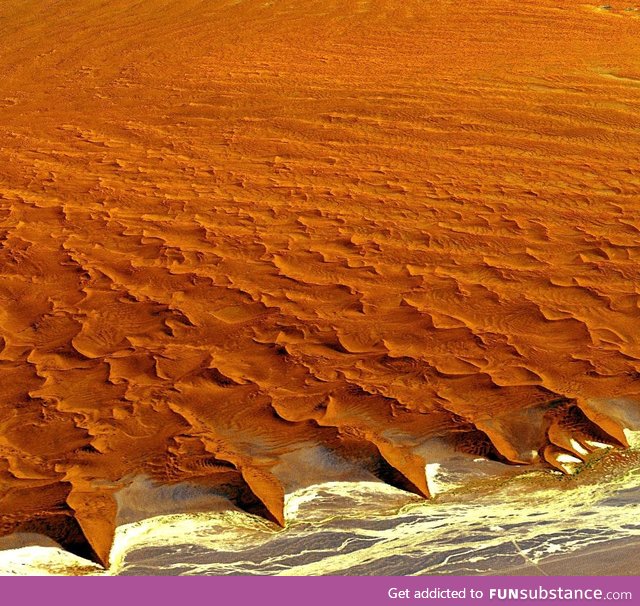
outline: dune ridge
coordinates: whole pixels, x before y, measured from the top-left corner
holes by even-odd
[[[435,471],[470,470],[478,457],[510,465],[537,464],[571,472],[599,448],[628,446],[630,431],[640,430],[640,204],[640,111],[640,15],[619,3],[607,10],[571,0],[559,7],[549,0],[426,2],[389,0],[272,2],[8,0],[0,7],[0,236],[0,534],[42,532],[72,551],[107,565],[117,518],[116,493],[140,472],[162,483],[197,481],[232,495],[242,507],[285,524],[284,498],[312,473],[301,454],[315,448],[427,497],[436,490]]]

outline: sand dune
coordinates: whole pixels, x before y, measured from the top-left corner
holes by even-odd
[[[118,513],[116,494],[142,474],[164,485],[188,481],[217,490],[245,509],[285,523],[285,495],[318,481],[317,449],[359,471],[428,496],[439,489],[435,473],[464,478],[479,457],[499,463],[498,476],[526,463],[572,472],[600,448],[628,446],[630,431],[640,430],[640,120],[640,12],[616,1],[608,8],[578,2],[471,0],[254,1],[6,0],[0,8],[0,303],[0,534],[42,532],[74,552],[107,564]]]

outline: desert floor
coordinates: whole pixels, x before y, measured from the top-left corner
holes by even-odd
[[[373,485],[399,525],[398,506],[441,507],[441,499],[471,486],[517,486],[532,473],[552,483],[567,475],[591,478],[589,486],[611,486],[610,468],[630,482],[640,421],[640,7],[616,0],[606,7],[574,0],[273,0],[4,0],[0,7],[0,534],[9,542],[38,535],[87,560],[117,567],[123,530],[163,515],[216,510],[285,538],[297,515],[291,504],[305,494],[312,500],[322,485]],[[364,570],[410,574],[430,569],[400,556]],[[331,502],[332,517],[375,506],[376,497]],[[635,546],[637,522],[624,529],[611,519],[608,538]],[[453,515],[442,540],[451,547],[457,541]],[[410,533],[428,555],[420,524]],[[329,565],[303,569],[309,575],[333,570]],[[622,510],[636,511],[637,491]],[[262,572],[295,569],[293,561]],[[529,565],[515,555],[506,567]],[[578,492],[587,480],[567,479]],[[298,555],[309,546],[296,534]],[[339,573],[368,563],[354,560]],[[455,507],[473,507],[464,495]],[[568,562],[556,553],[558,571]]]

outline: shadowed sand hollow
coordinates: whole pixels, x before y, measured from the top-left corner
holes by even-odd
[[[616,1],[608,9],[572,0],[485,0],[231,1],[219,0],[3,0],[0,14],[0,535],[46,535],[74,553],[107,564],[119,513],[119,496],[143,476],[164,487],[188,482],[225,496],[239,508],[285,524],[285,496],[321,481],[382,481],[427,496],[477,477],[511,475],[527,464],[571,473],[604,447],[625,448],[640,425],[640,12]]]

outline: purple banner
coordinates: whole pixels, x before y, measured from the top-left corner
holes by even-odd
[[[25,606],[44,604],[48,606],[126,606],[133,604],[160,606],[183,606],[196,600],[206,606],[212,605],[276,604],[280,606],[335,606],[345,604],[362,604],[368,606],[413,604],[478,606],[492,604],[593,604],[599,602],[630,605],[640,603],[640,577],[331,577],[123,577],[99,578],[4,578],[0,585],[4,603]]]

